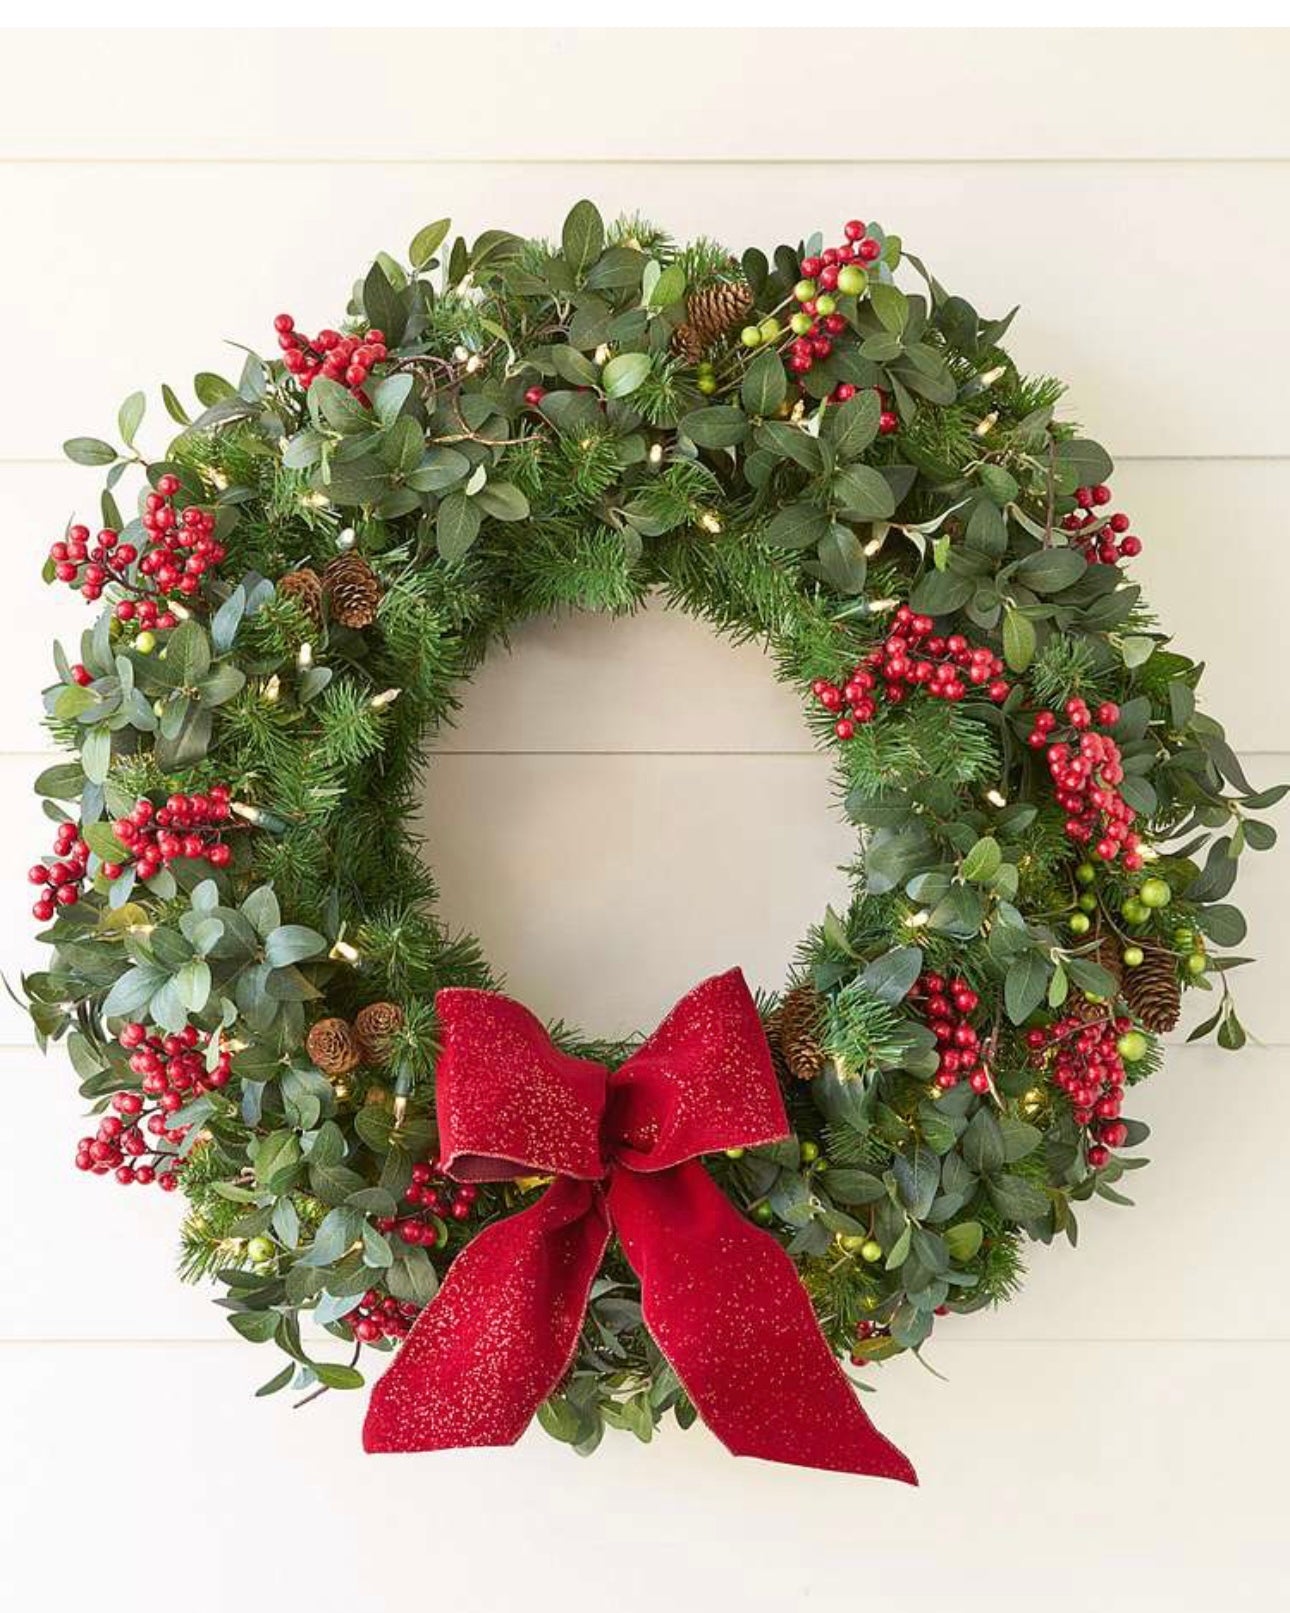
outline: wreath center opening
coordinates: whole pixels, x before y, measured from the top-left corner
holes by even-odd
[[[774,990],[788,971],[801,938],[828,905],[846,902],[845,864],[855,853],[854,833],[830,801],[829,759],[813,748],[796,693],[775,680],[772,663],[755,643],[733,646],[700,621],[657,600],[632,617],[581,614],[533,619],[495,647],[470,683],[462,686],[456,724],[436,736],[415,825],[440,892],[439,917],[451,930],[470,929],[511,991],[544,1017],[568,1019],[599,1035],[623,1036],[653,1022],[693,980],[738,962],[753,985]]]

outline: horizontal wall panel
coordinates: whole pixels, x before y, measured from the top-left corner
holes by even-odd
[[[749,27],[687,30],[680,41],[666,29],[375,30],[359,50],[346,30],[107,33],[30,31],[5,37],[7,94],[0,115],[0,158],[79,159],[341,158],[720,159],[782,163],[794,159],[1014,159],[1289,156],[1290,140],[1278,97],[1288,63],[1285,37],[1277,31],[807,29],[798,35]],[[821,116],[786,120],[786,74],[797,70],[796,45],[811,62],[826,63],[838,100]],[[362,98],[362,116],[302,116],[300,96],[308,86],[352,86],[356,77],[381,91]],[[153,113],[159,84],[196,84],[219,116],[173,119],[160,142]]]
[[[1152,1163],[1123,1184],[1137,1206],[1131,1210],[1098,1201],[1079,1209],[1080,1244],[1029,1247],[1026,1285],[1011,1303],[989,1312],[940,1319],[925,1356],[940,1371],[963,1343],[1178,1340],[1194,1336],[1219,1340],[1290,1340],[1290,1301],[1281,1283],[1249,1281],[1250,1270],[1277,1271],[1281,1259],[1282,1223],[1266,1209],[1280,1194],[1284,1160],[1269,1140],[1290,1131],[1290,1086],[1286,1051],[1250,1049],[1243,1057],[1197,1047],[1171,1050],[1166,1067],[1132,1095],[1126,1112],[1151,1124],[1153,1135],[1141,1151]],[[181,1284],[174,1273],[182,1199],[77,1173],[71,1164],[77,1137],[94,1129],[61,1054],[44,1061],[35,1051],[0,1051],[0,1079],[39,1120],[0,1178],[0,1217],[8,1226],[32,1229],[12,1242],[0,1312],[0,1339],[222,1339],[229,1333],[224,1313],[213,1305],[219,1286]],[[1223,1150],[1224,1212],[1209,1215],[1200,1200],[1217,1144]],[[74,1285],[52,1279],[73,1264],[78,1272]],[[1240,1226],[1241,1260],[1233,1259],[1233,1228]],[[922,1377],[910,1360],[882,1380],[907,1372]],[[260,1369],[248,1353],[248,1371]]]
[[[602,1034],[625,1034],[655,1021],[679,994],[707,974],[740,964],[756,987],[779,988],[805,929],[847,893],[840,867],[852,854],[853,836],[832,807],[827,758],[808,755],[732,756],[443,756],[430,775],[421,827],[443,894],[442,912],[451,924],[478,932],[493,963],[539,1014],[566,1019]],[[1260,961],[1233,976],[1242,1013],[1255,1036],[1290,1044],[1290,1005],[1276,951],[1290,903],[1290,859],[1275,852],[1249,855],[1236,895],[1249,917],[1248,948]],[[10,922],[0,928],[0,969],[9,980],[43,963],[22,872],[49,844],[52,833],[29,786],[37,758],[0,758],[0,787],[9,803]],[[7,996],[0,996],[0,1045],[26,1041],[29,1022]],[[1256,782],[1290,778],[1290,757],[1258,757]],[[1195,1019],[1208,1012],[1213,998],[1192,992]]]
[[[311,330],[340,319],[349,288],[379,247],[403,253],[416,228],[447,213],[472,233],[501,224],[526,233],[557,233],[568,205],[588,191],[608,213],[639,209],[684,237],[715,234],[736,249],[836,229],[849,214],[878,218],[927,261],[943,283],[993,315],[1023,305],[1008,342],[1020,365],[1070,382],[1069,409],[1118,455],[1282,455],[1290,453],[1290,429],[1268,343],[1282,296],[1280,264],[1290,243],[1290,165],[1117,165],[1113,187],[1099,165],[869,164],[783,167],[515,165],[209,166],[178,174],[145,163],[0,167],[0,214],[21,246],[0,260],[0,297],[24,314],[9,333],[8,362],[25,383],[0,400],[0,440],[7,458],[48,458],[70,434],[112,435],[117,405],[134,388],[167,380],[186,396],[195,371],[239,367],[243,359],[224,340],[271,347],[273,315],[285,307]],[[1214,275],[1188,257],[1187,232],[1221,217],[1225,240],[1261,243],[1242,260],[1239,294],[1217,295]],[[158,209],[190,194],[213,225],[191,251],[154,250]],[[1218,387],[1209,379],[1216,364],[1229,381]]]
[[[1284,1575],[1283,1463],[1290,1422],[1284,1389],[1290,1346],[964,1346],[945,1350],[946,1384],[909,1363],[884,1373],[871,1412],[919,1465],[922,1489],[730,1458],[704,1430],[668,1431],[650,1449],[612,1432],[588,1462],[532,1429],[515,1449],[369,1459],[359,1449],[363,1396],[332,1394],[304,1411],[251,1399],[249,1389],[273,1368],[271,1346],[184,1348],[10,1346],[1,1351],[0,1410],[8,1436],[0,1448],[0,1548],[16,1605],[90,1604],[106,1613],[132,1613],[139,1604],[138,1575],[104,1565],[120,1518],[146,1517],[149,1539],[187,1540],[195,1519],[225,1517],[234,1490],[263,1498],[182,1583],[187,1613],[222,1613],[253,1584],[275,1583],[289,1557],[297,1584],[324,1587],[328,1608],[369,1603],[379,1574],[381,1606],[417,1601],[432,1575],[436,1602],[493,1612],[515,1598],[493,1594],[487,1564],[505,1540],[507,1586],[565,1585],[575,1542],[579,1584],[610,1586],[618,1613],[731,1605],[762,1613],[852,1604],[862,1584],[917,1586],[912,1605],[926,1607],[950,1584],[956,1610],[995,1613],[1003,1585],[1039,1586],[1048,1613],[1148,1613],[1262,1613]],[[1006,1509],[1006,1539],[982,1545],[982,1512]],[[83,1520],[84,1549],[68,1550],[68,1519]],[[532,1606],[556,1605],[542,1590]]]
[[[705,625],[653,609],[627,621],[587,617],[529,624],[513,634],[510,649],[500,646],[469,688],[456,727],[442,736],[441,749],[476,751],[779,751],[811,748],[795,691],[776,684],[758,645],[731,646],[716,639]],[[1130,570],[1179,648],[1206,662],[1204,707],[1225,722],[1234,745],[1246,752],[1290,750],[1290,703],[1267,696],[1281,670],[1282,601],[1290,588],[1290,547],[1268,542],[1290,500],[1290,462],[1128,462],[1114,479],[1118,503],[1130,512],[1146,547]],[[0,639],[0,679],[10,694],[0,706],[0,751],[35,750],[46,745],[37,691],[53,677],[49,641],[59,635],[71,654],[94,613],[71,589],[42,582],[39,570],[48,548],[72,517],[96,524],[98,475],[74,465],[0,465],[0,525],[14,558],[6,586],[6,631]]]

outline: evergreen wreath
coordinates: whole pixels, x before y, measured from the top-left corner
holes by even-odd
[[[498,984],[477,943],[436,918],[434,884],[409,829],[428,745],[491,644],[532,615],[578,610],[628,614],[654,594],[733,640],[763,643],[835,759],[839,796],[859,832],[850,905],[811,930],[783,996],[761,1003],[796,1135],[706,1161],[720,1188],[790,1251],[831,1348],[857,1365],[925,1346],[939,1316],[998,1304],[1018,1288],[1027,1243],[1076,1238],[1076,1207],[1096,1197],[1118,1204],[1148,1128],[1123,1112],[1190,988],[1214,992],[1218,1007],[1192,1032],[1235,1050],[1246,1039],[1227,984],[1246,925],[1227,898],[1240,854],[1274,842],[1258,812],[1285,792],[1255,788],[1195,693],[1201,667],[1171,646],[1123,568],[1141,546],[1110,495],[1107,452],[1054,417],[1061,384],[1022,376],[1001,346],[1012,317],[984,319],[874,223],[737,259],[707,238],[682,247],[636,216],[610,226],[583,200],[554,244],[491,229],[469,244],[441,220],[416,235],[405,267],[382,253],[355,288],[342,326],[310,336],[279,314],[276,358],[249,355],[236,382],[198,374],[195,419],[168,385],[161,398],[178,431],[159,460],[138,449],[144,394],[121,405],[118,446],[90,437],[66,443],[72,460],[107,470],[100,532],[75,524],[51,547],[46,575],[101,604],[74,660],[57,647],[47,726],[71,755],[36,780],[56,839],[30,875],[51,963],[22,984],[41,1044],[64,1040],[97,1124],[76,1146],[81,1170],[184,1193],[181,1275],[218,1280],[231,1327],[289,1358],[259,1392],[359,1387],[361,1351],[395,1349],[463,1244],[536,1191],[536,1182],[470,1185],[435,1169],[435,992]],[[589,1453],[608,1423],[646,1439],[666,1412],[688,1425],[694,1408],[644,1327],[633,1273],[612,1245],[569,1377],[539,1415],[548,1432]],[[615,1063],[631,1051],[557,1026],[560,1048]],[[305,1316],[346,1346],[339,1362],[300,1329]],[[924,289],[896,287],[905,262]]]

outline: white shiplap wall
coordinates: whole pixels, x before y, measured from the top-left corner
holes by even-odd
[[[0,417],[0,520],[9,553],[0,642],[0,804],[16,879],[45,832],[27,783],[42,759],[36,700],[51,637],[82,618],[35,578],[43,548],[73,510],[91,510],[94,480],[57,459],[64,435],[109,431],[118,399],[144,381],[221,367],[223,337],[260,342],[280,305],[322,323],[373,248],[399,249],[428,217],[549,232],[580,193],[738,243],[792,238],[859,212],[899,230],[947,282],[992,312],[1022,301],[1013,347],[1022,363],[1068,376],[1073,407],[1120,456],[1116,488],[1148,542],[1139,568],[1166,623],[1210,661],[1209,697],[1260,782],[1290,776],[1290,718],[1280,694],[1290,440],[1278,353],[1288,333],[1280,263],[1290,240],[1290,48],[1284,33],[841,32],[812,39],[843,99],[804,115],[785,33],[7,34],[0,118],[0,301],[9,311]],[[47,1608],[85,1597],[114,1613],[178,1578],[191,1613],[211,1613],[288,1570],[301,1605],[399,1607],[420,1594],[487,1612],[605,1598],[625,1612],[739,1601],[755,1611],[833,1605],[849,1594],[974,1610],[1039,1597],[1047,1608],[1221,1613],[1277,1604],[1290,1321],[1279,1216],[1290,1022],[1280,917],[1290,904],[1290,863],[1273,853],[1243,889],[1260,964],[1241,981],[1248,1020],[1267,1043],[1240,1060],[1181,1046],[1137,1104],[1156,1132],[1137,1212],[1089,1211],[1080,1252],[1038,1251],[1030,1287],[1007,1311],[947,1325],[931,1356],[947,1383],[904,1361],[883,1372],[877,1415],[922,1467],[921,1492],[729,1461],[701,1431],[646,1452],[622,1437],[585,1465],[536,1435],[514,1452],[366,1461],[356,1449],[360,1403],[335,1396],[306,1416],[247,1396],[268,1370],[169,1269],[173,1204],[74,1176],[67,1161],[79,1105],[66,1072],[29,1050],[22,1015],[0,1001],[0,1072],[9,1095],[0,1207],[9,1257],[0,1296],[0,1575],[13,1606]],[[825,769],[754,648],[732,652],[689,623],[652,612],[632,622],[536,625],[483,672],[431,778],[425,812],[451,917],[471,921],[532,1006],[611,1030],[646,1023],[703,973],[738,960],[759,983],[777,983],[799,932],[836,889],[847,834],[827,816]],[[17,886],[0,937],[6,975],[33,962]],[[123,1536],[143,1524],[151,1568]]]

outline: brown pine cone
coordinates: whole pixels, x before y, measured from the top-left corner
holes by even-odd
[[[752,307],[752,296],[747,286],[739,282],[721,282],[694,293],[687,301],[687,320],[673,332],[672,342],[673,350],[690,363],[698,362],[706,350],[744,321]]]
[[[343,626],[353,629],[365,629],[375,620],[381,595],[381,587],[375,572],[363,556],[350,552],[338,556],[325,567],[322,578],[322,585],[331,617]]]
[[[804,1081],[812,1080],[821,1073],[829,1057],[819,1041],[823,1031],[823,1004],[819,995],[810,984],[802,984],[792,989],[785,995],[771,1021],[771,1036],[776,1049],[795,1078]]]
[[[318,1020],[310,1029],[306,1038],[306,1049],[313,1062],[324,1075],[334,1078],[349,1073],[363,1060],[358,1042],[349,1023],[338,1016]]]
[[[1170,949],[1159,945],[1143,944],[1144,960],[1138,967],[1124,970],[1123,996],[1133,1015],[1148,1031],[1158,1034],[1173,1030],[1180,1016],[1181,996],[1177,957]]]
[[[316,627],[321,625],[322,613],[323,583],[317,573],[310,568],[301,568],[283,575],[276,584],[276,590],[280,596],[294,601]]]
[[[353,1028],[365,1063],[377,1065],[385,1063],[390,1055],[392,1038],[404,1025],[404,1013],[399,1005],[381,1000],[366,1006],[356,1015]]]

